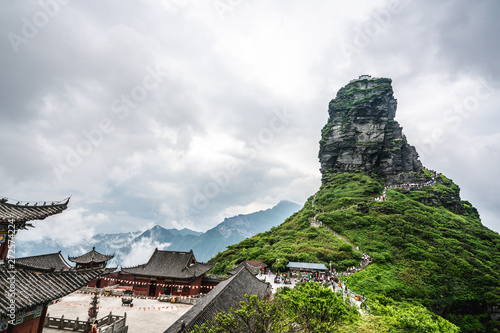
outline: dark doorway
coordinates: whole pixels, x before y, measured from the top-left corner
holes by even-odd
[[[149,296],[151,297],[155,297],[156,291],[156,282],[151,281],[149,289]]]
[[[101,288],[101,279],[98,279],[96,283],[96,288]]]

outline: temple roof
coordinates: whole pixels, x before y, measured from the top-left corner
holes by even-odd
[[[266,268],[267,266],[268,265],[261,261],[256,261],[246,260],[247,263],[253,266],[261,268],[262,267]]]
[[[29,221],[32,220],[40,220],[52,215],[59,213],[66,209],[70,198],[57,202],[36,202],[32,203],[24,202],[11,202],[6,198],[2,198],[0,201],[0,223],[8,223],[12,222],[16,223]]]
[[[163,333],[171,333],[188,332],[193,329],[196,324],[200,326],[204,323],[209,324],[212,319],[219,313],[228,311],[232,307],[237,308],[239,303],[246,300],[245,294],[252,295],[257,295],[261,300],[271,293],[271,287],[269,283],[265,283],[258,279],[250,272],[244,266],[240,266],[235,275],[220,283],[174,323]],[[185,324],[185,331],[182,330],[182,324]]]
[[[103,276],[106,275],[108,275],[116,271],[117,269],[116,265],[115,267],[113,267],[105,268],[105,270],[103,274]]]
[[[33,256],[20,258],[15,258],[15,263],[16,267],[23,269],[46,270],[52,270],[59,271],[68,270],[72,268],[64,259],[60,251],[55,253]]]
[[[253,275],[256,275],[260,272],[261,266],[256,266],[252,265],[249,261],[243,261],[237,266],[232,269],[227,271],[228,276],[229,275],[233,275],[237,273],[242,266],[246,267]]]
[[[49,302],[67,295],[86,285],[100,276],[104,269],[77,270],[54,272],[43,272],[43,273],[27,270],[10,269],[5,265],[0,266],[0,315],[7,315],[9,311],[8,307],[12,304],[10,299],[11,295],[15,295],[15,303],[16,312],[27,310],[35,306],[47,304]],[[15,282],[15,290],[11,289],[11,282],[13,278]]]
[[[74,257],[68,257],[69,260],[78,264],[82,264],[101,263],[106,262],[114,257],[114,253],[113,255],[105,255],[95,251],[95,246],[91,251],[80,256]]]
[[[317,270],[325,271],[329,269],[323,264],[319,263],[313,263],[293,262],[289,262],[287,266],[286,265],[287,268],[298,269]]]
[[[200,263],[196,262],[193,252],[163,251],[156,249],[155,251],[147,263],[142,265],[126,268],[122,268],[121,272],[136,275],[183,279],[197,277],[201,276],[214,266],[210,264]]]

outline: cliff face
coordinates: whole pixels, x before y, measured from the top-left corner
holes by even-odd
[[[340,172],[361,171],[374,175],[381,175],[389,185],[408,182],[421,182],[425,177],[422,170],[422,165],[418,158],[418,154],[413,146],[408,144],[400,126],[394,119],[397,106],[397,102],[393,95],[391,79],[385,78],[372,78],[366,74],[357,79],[353,80],[338,91],[336,98],[329,103],[329,119],[322,131],[322,137],[320,144],[319,158],[323,176],[327,171]]]

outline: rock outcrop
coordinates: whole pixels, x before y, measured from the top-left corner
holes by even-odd
[[[401,127],[394,119],[396,114],[397,102],[393,96],[393,92],[391,84],[392,80],[388,78],[373,78],[367,75],[362,75],[339,90],[336,97],[329,103],[329,119],[322,131],[322,137],[320,144],[319,158],[323,176],[327,172],[344,172],[361,171],[369,174],[382,176],[388,185],[410,182],[421,182],[426,178],[424,174],[415,148],[408,144]]]

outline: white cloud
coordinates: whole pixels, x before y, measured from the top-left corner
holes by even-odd
[[[73,194],[67,213],[36,223],[36,232],[26,232],[26,237],[50,240],[49,222],[55,225],[54,239],[62,237],[64,228],[83,231],[67,241],[82,242],[95,233],[138,230],[157,223],[167,227],[188,227],[202,231],[219,223],[222,216],[272,205],[285,198],[302,203],[319,188],[318,140],[327,118],[328,103],[339,88],[362,73],[391,77],[399,106],[397,118],[427,166],[448,173],[462,188],[464,196],[479,207],[487,225],[499,231],[498,209],[491,199],[500,196],[499,186],[495,182],[498,157],[498,92],[483,101],[455,130],[450,130],[448,109],[474,95],[478,77],[499,81],[500,71],[494,32],[498,30],[496,2],[444,1],[381,1],[327,2],[321,1],[234,2],[223,14],[211,2],[183,1],[126,3],[118,2],[70,2],[15,53],[7,38],[0,45],[4,63],[0,86],[1,153],[4,158],[0,170],[3,195],[24,200],[58,199]],[[41,9],[35,1],[18,6],[4,1],[0,5],[1,35],[21,31],[24,18]],[[380,25],[348,59],[340,47],[346,43],[354,45],[360,32]],[[292,115],[281,131],[268,132],[277,110],[287,110]],[[428,147],[435,130],[444,130],[449,137]],[[384,22],[379,14],[397,3],[402,6]],[[209,199],[203,207],[196,203],[197,196],[208,189]],[[147,90],[148,75],[158,78],[153,89]],[[441,20],[427,20],[431,11]],[[229,166],[237,166],[237,172],[228,172]],[[490,193],[486,198],[481,194],[486,187]],[[230,173],[229,182],[222,181]]]
[[[55,215],[43,221],[35,221],[32,223],[36,229],[27,231],[23,230],[19,231],[16,238],[21,241],[54,242],[63,247],[68,247],[72,245],[87,245],[89,240],[95,235],[97,230],[104,224],[110,222],[108,216],[101,213],[91,214],[88,210],[81,208],[72,208],[65,211],[61,214]]]
[[[131,249],[129,253],[122,261],[121,266],[124,267],[129,267],[138,265],[146,263],[145,258],[149,259],[154,252],[157,247],[159,251],[160,250],[165,250],[172,244],[168,243],[160,243],[150,238],[142,237],[140,241],[136,242],[131,245]]]

